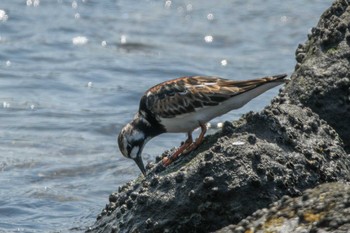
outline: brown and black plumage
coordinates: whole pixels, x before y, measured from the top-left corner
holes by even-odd
[[[206,129],[205,124],[212,119],[233,110],[241,107],[254,98],[272,88],[286,82],[284,78],[288,75],[283,74],[263,78],[243,81],[237,81],[213,77],[194,76],[178,78],[161,83],[147,90],[141,99],[139,109],[133,120],[124,127],[119,134],[118,141],[119,147],[123,155],[134,160],[144,174],[147,174],[142,161],[141,154],[144,146],[148,140],[160,134],[167,132],[186,132],[188,137],[184,144],[169,158],[163,161],[164,165],[167,165],[182,153],[187,153],[199,146],[203,139]],[[192,141],[192,131],[201,126],[201,133],[196,141]]]

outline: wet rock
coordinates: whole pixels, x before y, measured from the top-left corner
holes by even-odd
[[[307,190],[323,183],[350,180],[350,159],[345,149],[349,150],[350,136],[350,83],[349,78],[350,58],[349,39],[350,9],[348,0],[338,0],[322,16],[319,23],[312,31],[307,42],[297,48],[296,55],[298,64],[291,80],[269,106],[259,113],[249,112],[233,123],[225,122],[221,131],[205,137],[203,144],[193,152],[180,158],[166,168],[159,163],[151,167],[147,177],[141,176],[135,180],[119,188],[118,192],[110,197],[111,203],[104,209],[88,232],[211,232],[229,225],[226,229],[235,232],[245,232],[253,227],[259,229],[288,222],[290,229],[300,223],[312,224],[311,230],[316,232],[317,227],[329,226],[329,229],[341,228],[347,224],[347,218],[339,218],[327,213],[328,203],[339,200],[349,200],[348,188],[344,185],[336,186],[323,186],[314,194]],[[318,193],[327,193],[322,198],[324,202],[315,203]],[[294,212],[283,211],[282,205],[291,206]],[[170,155],[169,150],[157,159]],[[265,221],[263,216],[276,216]],[[315,206],[309,210],[305,203]],[[303,195],[300,199],[288,198]],[[279,204],[270,204],[280,200]],[[335,196],[339,192],[340,198]]]

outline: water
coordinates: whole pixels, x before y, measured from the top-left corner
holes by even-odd
[[[203,1],[199,0],[161,1],[138,1],[132,4],[125,0],[98,1],[94,0],[1,0],[0,5],[0,226],[0,232],[78,232],[93,224],[97,215],[108,200],[108,195],[120,185],[138,176],[140,172],[133,162],[123,158],[117,149],[115,138],[122,126],[131,119],[138,108],[139,98],[148,87],[171,78],[187,75],[214,75],[234,79],[245,79],[280,73],[291,73],[295,64],[294,52],[298,44],[304,42],[311,27],[316,24],[321,13],[331,4],[331,0],[289,0],[285,1],[267,0],[260,2],[240,0]],[[186,136],[165,134],[151,141],[146,147],[144,153],[145,160],[152,160],[164,150],[178,145]],[[261,110],[279,91],[275,88],[243,108],[216,119],[213,124],[225,120],[237,119],[244,112]]]

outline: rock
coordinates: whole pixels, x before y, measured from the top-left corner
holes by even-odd
[[[326,232],[348,233],[350,228],[350,185],[342,183],[330,183],[323,184],[314,189],[306,190],[301,197],[294,198],[286,197],[272,204],[269,209],[262,211],[257,211],[253,216],[243,220],[236,225],[230,225],[215,232],[218,233],[252,232],[276,232],[291,233],[314,232]]]
[[[154,170],[145,178],[140,178],[120,188],[118,193],[112,195],[110,204],[106,207],[90,232],[110,232],[112,228],[117,232],[162,232],[167,229],[171,232],[203,232],[214,231],[230,224],[237,223],[258,209],[265,208],[285,195],[298,196],[306,189],[314,187],[319,183],[343,180],[348,180],[350,176],[350,161],[336,132],[308,108],[296,106],[289,103],[288,97],[284,97],[286,101],[280,105],[280,98],[276,98],[271,105],[259,113],[248,113],[238,121],[234,123],[235,130],[228,133],[224,130],[214,135],[206,137],[204,144],[198,151],[180,159],[163,171],[158,172]],[[234,144],[238,141],[244,143]],[[254,143],[249,142],[254,138]]]
[[[298,64],[292,78],[293,81],[286,87],[286,92],[288,93],[295,104],[300,103],[308,107],[331,125],[335,129],[342,139],[345,144],[346,151],[350,154],[350,53],[350,36],[349,27],[350,19],[349,0],[338,0],[333,3],[332,7],[327,10],[322,16],[317,26],[313,28],[308,40],[304,45],[299,45],[296,54]]]
[[[206,137],[204,143],[192,153],[179,159],[165,169],[160,165],[153,165],[147,177],[140,177],[119,188],[118,192],[111,195],[108,204],[88,232],[211,232],[229,225],[234,226],[234,232],[243,232],[250,226],[255,226],[251,220],[263,218],[268,212],[270,217],[282,211],[277,204],[267,210],[270,204],[280,199],[282,204],[292,197],[300,196],[307,190],[323,183],[350,180],[350,159],[344,147],[349,148],[349,93],[349,42],[350,9],[348,0],[338,0],[322,16],[318,25],[312,32],[305,44],[298,47],[296,56],[298,63],[291,80],[271,104],[259,113],[249,112],[233,123],[225,122],[221,131]],[[318,217],[310,214],[308,219],[312,222]],[[331,189],[325,197],[333,197]],[[296,211],[304,205],[294,205]],[[339,225],[337,219],[333,226]]]

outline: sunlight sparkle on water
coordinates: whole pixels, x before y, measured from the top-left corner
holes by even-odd
[[[210,43],[213,42],[213,36],[209,35],[208,35],[204,37],[204,39],[206,43]]]
[[[7,21],[8,17],[8,16],[4,10],[0,9],[0,21],[4,21],[3,22]]]
[[[166,7],[164,8],[170,8],[172,3],[170,0],[168,0],[166,1],[164,6]]]
[[[220,60],[222,61],[220,62],[222,66],[226,66],[227,64],[227,60],[226,59],[222,59],[224,60]]]
[[[281,15],[280,20],[282,23],[287,23],[288,19],[288,17],[286,16],[282,16]]]
[[[3,108],[10,108],[10,103],[9,103],[5,101],[3,103]]]
[[[193,8],[192,4],[188,4],[186,7],[187,12],[188,11],[192,11],[193,9]]]
[[[125,44],[126,42],[126,35],[121,35],[120,40],[121,45],[122,44]]]
[[[207,16],[207,18],[210,22],[211,21],[214,19],[214,15],[211,13],[210,12]]]
[[[75,9],[78,7],[78,3],[75,1],[73,1],[72,4],[72,8]]]
[[[38,7],[40,4],[40,0],[27,0],[26,3],[27,6],[31,6]]]
[[[87,43],[88,41],[87,37],[81,36],[76,36],[78,37],[74,37],[72,40],[72,43],[75,45],[83,45]]]

